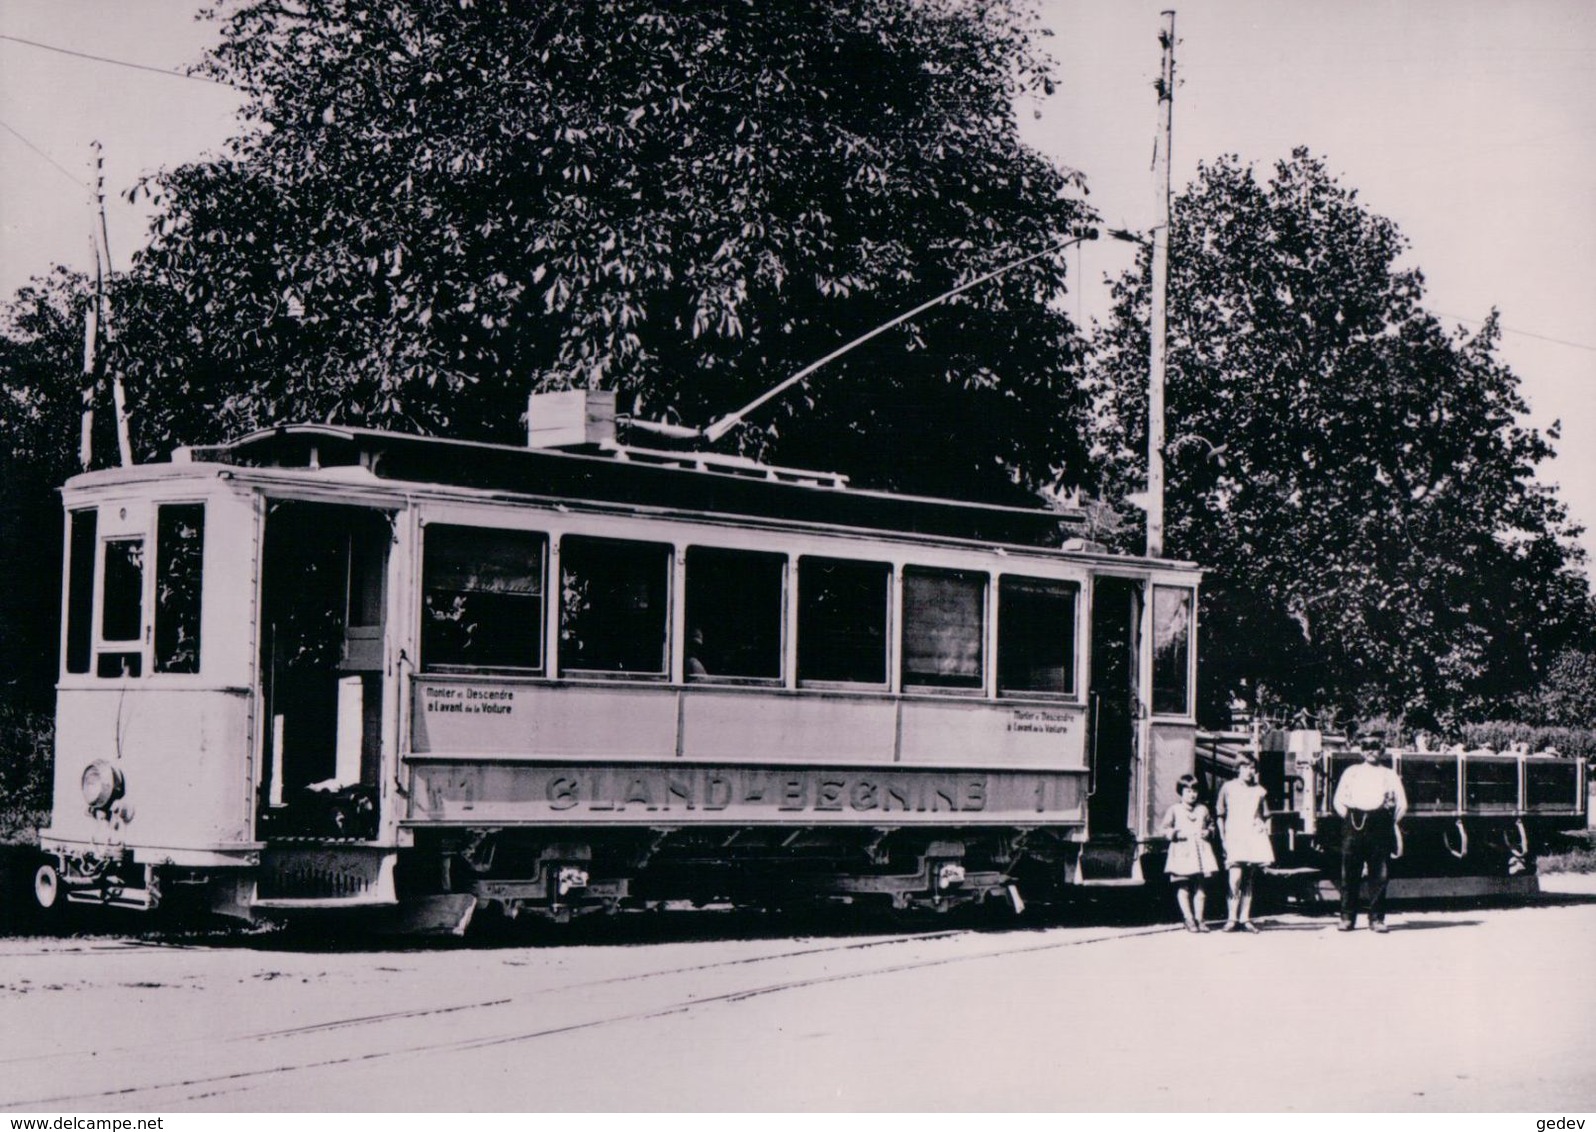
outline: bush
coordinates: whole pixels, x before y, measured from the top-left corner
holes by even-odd
[[[1596,831],[1586,831],[1568,834],[1571,847],[1565,851],[1544,853],[1537,857],[1536,864],[1537,871],[1544,873],[1572,873],[1585,874],[1596,873]]]
[[[1526,724],[1498,721],[1465,725],[1462,729],[1462,741],[1467,748],[1487,747],[1498,751],[1507,749],[1512,743],[1524,743],[1532,753],[1550,746],[1563,756],[1589,759],[1596,756],[1596,730],[1564,727],[1537,727]]]
[[[0,703],[0,844],[36,844],[38,827],[45,823],[49,812],[52,781],[53,717]]]

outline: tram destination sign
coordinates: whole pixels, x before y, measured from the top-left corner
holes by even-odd
[[[1084,779],[1081,774],[1020,771],[970,771],[816,767],[580,765],[531,765],[411,761],[410,822],[571,824],[661,822],[676,824],[773,823],[841,824],[1000,823],[1073,822],[1083,819]]]

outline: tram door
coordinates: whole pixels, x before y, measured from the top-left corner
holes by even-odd
[[[376,835],[383,710],[383,640],[386,578],[391,529],[388,513],[353,507],[280,500],[268,511],[263,555],[261,645],[262,696],[265,707],[258,835],[370,839]]]
[[[1142,584],[1133,579],[1100,576],[1094,580],[1091,620],[1090,663],[1090,735],[1092,776],[1088,815],[1092,838],[1114,838],[1127,835],[1138,726],[1137,656],[1142,610]]]

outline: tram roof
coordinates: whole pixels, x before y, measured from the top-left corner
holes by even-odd
[[[847,486],[845,476],[774,467],[743,459],[605,445],[536,448],[449,439],[324,424],[290,424],[259,431],[223,444],[182,450],[173,459],[248,467],[279,468],[363,467],[380,479],[619,504],[668,508],[1030,546],[1057,547],[1078,533],[1083,511],[1007,506],[871,491]]]

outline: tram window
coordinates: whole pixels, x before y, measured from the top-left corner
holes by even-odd
[[[1075,692],[1075,657],[1076,613],[1079,588],[1075,582],[1005,575],[1000,579],[998,595],[998,683],[999,693],[1038,693],[1067,695]]]
[[[983,646],[987,579],[985,575],[952,571],[905,567],[903,574],[903,638],[902,677],[904,686],[977,689],[983,686]]]
[[[104,641],[138,641],[142,625],[143,566],[144,548],[143,539],[116,539],[105,543],[101,630]]]
[[[68,573],[66,644],[66,672],[74,674],[85,674],[90,671],[93,637],[92,605],[93,601],[95,556],[97,544],[97,512],[92,509],[71,511]]]
[[[543,663],[544,585],[547,538],[543,533],[477,528],[437,524],[426,527],[424,544],[422,654],[423,667],[433,671],[461,668],[541,670]]]
[[[143,585],[144,541],[140,539],[115,539],[104,542],[100,634],[104,642],[132,644],[134,648],[123,651],[103,652],[98,657],[96,672],[99,676],[109,678],[141,675],[142,655],[137,649],[143,626]]]
[[[126,677],[137,677],[141,675],[142,665],[142,654],[138,652],[102,652],[98,657],[96,668],[96,675],[101,678],[112,679]]]
[[[667,673],[667,621],[669,572],[672,549],[669,545],[571,536],[561,540],[561,589],[560,666],[563,672],[622,673],[659,676]]]
[[[799,565],[798,677],[802,681],[884,685],[887,677],[886,656],[890,567],[884,564],[804,556]]]
[[[161,505],[157,510],[156,579],[153,664],[155,672],[196,674],[200,669],[200,641],[204,524],[204,504]]]
[[[1184,588],[1155,586],[1153,600],[1153,666],[1152,711],[1157,714],[1186,715],[1190,710],[1190,668],[1192,629],[1192,590]]]
[[[685,670],[689,680],[743,679],[780,680],[782,672],[785,555],[691,546],[686,553],[686,641]]]
[[[346,622],[347,628],[380,628],[383,619],[384,575],[386,564],[382,546],[371,539],[352,532],[349,543],[349,568]]]

